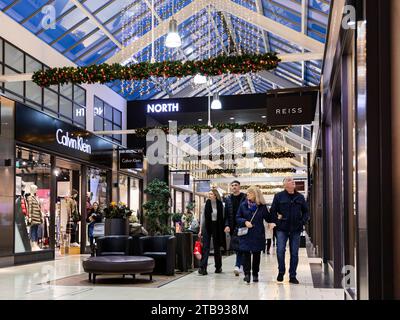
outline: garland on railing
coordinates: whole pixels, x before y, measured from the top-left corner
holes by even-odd
[[[281,184],[279,185],[254,185],[258,188],[264,190],[268,190],[283,189],[283,185]],[[254,186],[250,185],[240,185],[241,189],[245,190],[251,187],[254,187]]]
[[[284,151],[280,152],[262,152],[264,153],[257,152],[250,154],[242,153],[244,154],[225,154],[217,155],[201,156],[193,156],[189,155],[182,158],[186,161],[195,160],[210,160],[214,161],[219,159],[222,160],[231,160],[236,158],[240,156],[244,158],[247,156],[251,156],[251,158],[259,158],[274,159],[295,158],[295,154],[291,152],[287,151]]]
[[[289,168],[264,168],[262,169],[254,169],[250,171],[252,172],[250,173],[269,173],[267,174],[276,173],[295,173],[297,169]],[[208,169],[207,171],[207,175],[213,175],[230,174],[245,173],[249,171],[251,170],[247,170],[226,169]]]
[[[210,127],[206,124],[200,125],[186,125],[178,126],[178,133],[184,129],[190,129],[194,130],[197,134],[201,134],[201,130],[207,130],[216,129],[220,131],[227,129],[231,131],[238,130],[243,130],[241,131],[250,130],[254,130],[254,132],[267,132],[276,130],[287,131],[289,130],[290,126],[270,126],[263,123],[255,122],[245,124],[231,123],[218,123]],[[145,137],[150,130],[155,129],[159,129],[163,130],[165,134],[169,134],[169,126],[161,126],[157,127],[149,127],[139,128],[135,129],[135,135],[139,137]]]
[[[222,55],[208,59],[196,61],[182,61],[142,62],[128,66],[124,66],[119,64],[104,64],[79,67],[72,67],[52,68],[42,71],[35,72],[32,77],[33,82],[42,87],[46,87],[53,85],[71,83],[77,84],[88,83],[99,83],[104,84],[116,80],[143,80],[153,77],[162,77],[164,78],[175,77],[179,78],[199,74],[206,76],[216,76],[224,74],[243,74],[265,70],[271,70],[277,67],[280,60],[275,53],[266,53],[264,54],[245,54],[237,56],[232,56]]]

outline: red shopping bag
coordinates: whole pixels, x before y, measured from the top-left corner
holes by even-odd
[[[197,240],[195,243],[194,249],[193,253],[196,259],[201,260],[202,254],[202,245],[200,240]]]

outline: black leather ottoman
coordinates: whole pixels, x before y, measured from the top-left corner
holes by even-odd
[[[85,272],[89,273],[89,281],[91,281],[93,276],[93,283],[95,283],[97,275],[110,274],[120,274],[124,276],[127,274],[129,274],[135,277],[135,274],[149,274],[150,280],[152,280],[152,274],[155,264],[154,259],[149,257],[141,256],[97,256],[95,257],[91,257],[83,261],[83,267]]]

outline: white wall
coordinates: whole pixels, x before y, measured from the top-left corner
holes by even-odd
[[[0,36],[43,63],[51,67],[75,66],[75,64],[43,41],[37,37],[4,13],[0,11]],[[93,107],[94,95],[95,95],[122,112],[122,129],[126,129],[127,102],[123,97],[105,85],[95,84],[91,85],[82,85],[87,91],[87,118],[86,120],[87,130],[93,131]],[[126,135],[123,135],[123,145],[126,145]]]

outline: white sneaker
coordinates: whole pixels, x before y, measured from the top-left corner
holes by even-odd
[[[235,266],[234,271],[235,276],[239,276],[240,272],[240,271],[239,267]]]
[[[241,266],[239,271],[240,273],[244,273],[243,266]]]

